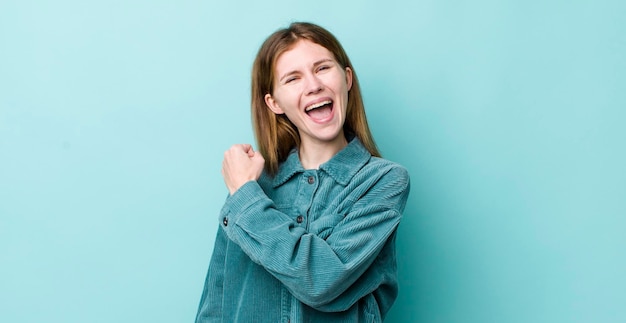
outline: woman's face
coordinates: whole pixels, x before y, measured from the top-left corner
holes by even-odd
[[[300,40],[289,50],[281,54],[277,59],[275,68],[274,93],[265,95],[265,102],[272,111],[277,114],[284,114],[298,129],[302,145],[326,143],[332,144],[344,141],[343,132],[343,126],[346,115],[348,93],[352,84],[352,72],[349,67],[343,68],[335,59],[333,54],[324,47],[307,40]]]

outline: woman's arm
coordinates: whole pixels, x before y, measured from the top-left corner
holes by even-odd
[[[382,256],[390,259],[377,259],[386,244],[391,242],[405,205],[409,190],[409,178],[405,169],[394,164],[368,184],[355,186],[355,196],[359,196],[343,219],[334,228],[332,232],[325,240],[295,223],[291,217],[277,210],[273,202],[263,191],[257,182],[249,181],[227,199],[220,221],[228,238],[239,245],[253,261],[261,265],[284,284],[300,301],[319,310],[328,311],[345,311],[361,298],[386,283],[395,284],[395,254]]]

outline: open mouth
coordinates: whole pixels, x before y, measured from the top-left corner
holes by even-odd
[[[321,121],[326,119],[332,115],[333,107],[333,100],[326,100],[324,101],[318,102],[307,107],[306,107],[305,111],[309,117],[317,121]]]

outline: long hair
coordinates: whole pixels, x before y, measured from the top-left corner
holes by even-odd
[[[304,39],[320,45],[330,51],[343,69],[350,66],[353,75],[352,86],[348,94],[346,117],[343,128],[344,134],[351,134],[358,138],[371,155],[381,157],[371,134],[366,118],[363,101],[356,73],[345,51],[339,42],[329,31],[315,24],[303,22],[294,22],[287,28],[281,29],[275,32],[267,38],[260,48],[253,65],[252,71],[251,98],[252,120],[258,149],[265,159],[265,171],[273,176],[277,173],[279,164],[285,160],[292,149],[300,146],[300,137],[297,127],[283,114],[277,115],[269,109],[264,100],[265,94],[273,94],[275,77],[275,65],[279,56],[293,47],[298,40]]]

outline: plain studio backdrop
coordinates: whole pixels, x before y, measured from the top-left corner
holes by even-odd
[[[371,129],[385,157],[405,165],[412,175],[412,189],[397,239],[400,294],[387,322],[626,322],[626,53],[625,2],[621,1],[289,1],[5,1],[0,2],[0,322],[192,322],[196,311],[217,228],[217,215],[227,194],[220,173],[223,151],[233,143],[253,142],[249,109],[250,69],[258,47],[270,33],[295,21],[313,21],[331,30],[345,46],[361,82]]]

